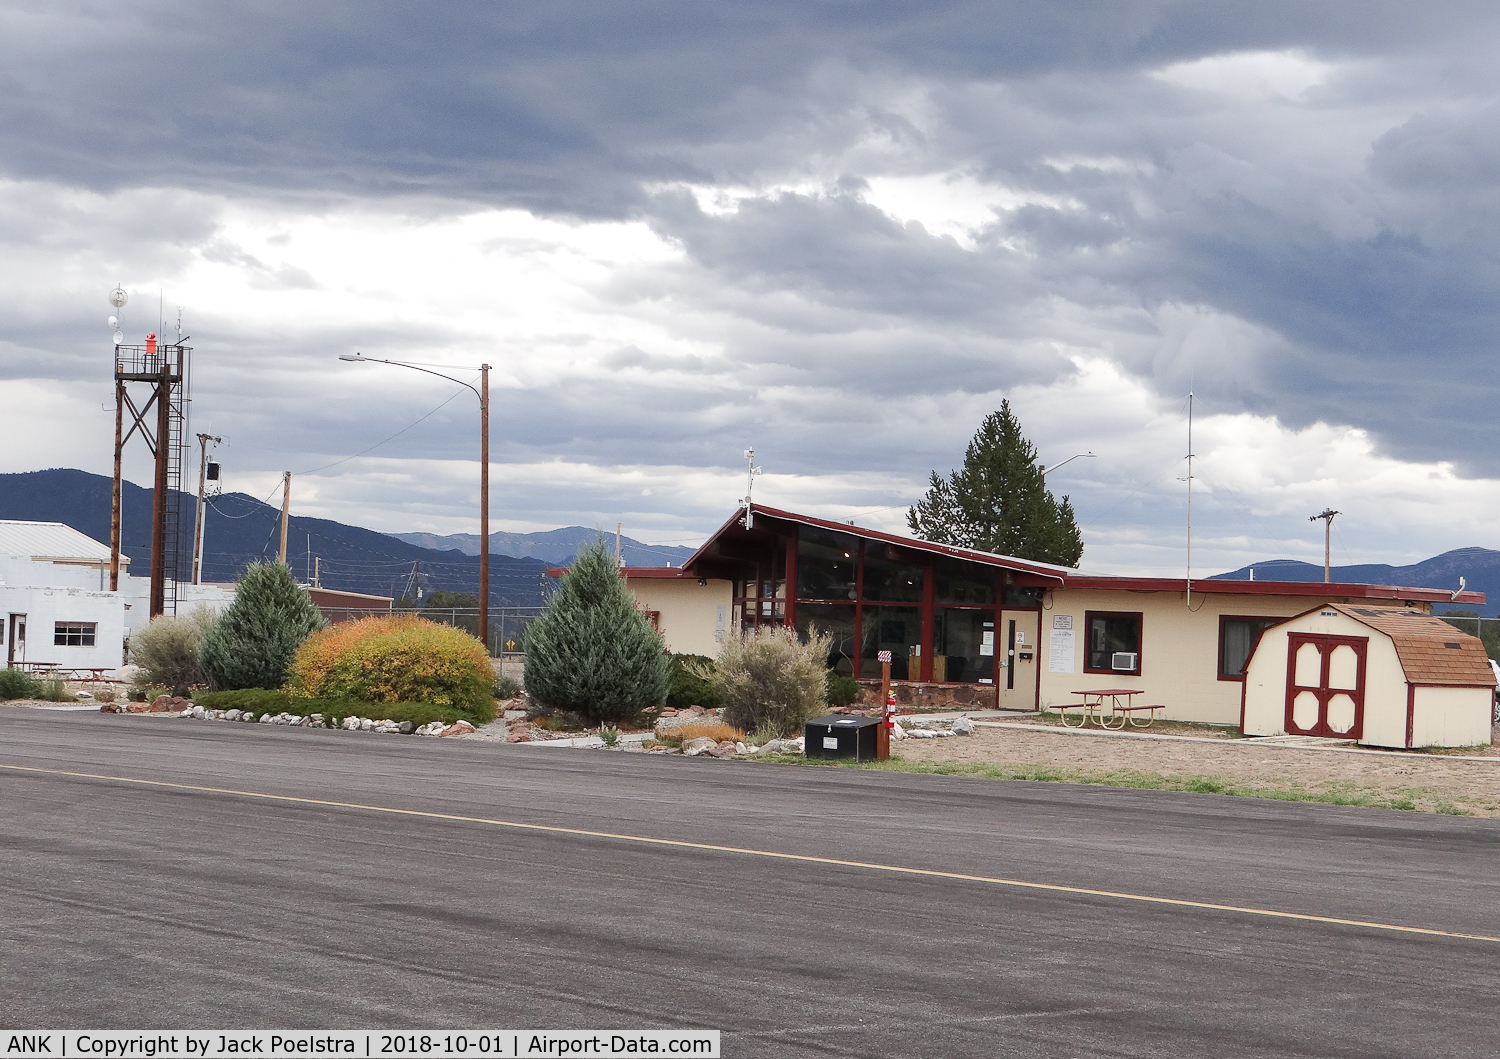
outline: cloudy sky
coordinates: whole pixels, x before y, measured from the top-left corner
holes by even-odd
[[[1493,359],[1500,330],[1500,4],[1393,0],[825,3],[104,3],[0,4],[0,280],[0,472],[68,465],[108,474],[112,425],[108,289],[124,285],[127,342],[182,317],[196,351],[192,428],[225,436],[226,487],[264,496],[295,471],[294,510],[386,530],[474,531],[477,524],[477,401],[466,389],[402,368],[339,362],[342,353],[411,360],[473,382],[480,362],[493,365],[493,506],[497,529],[616,524],[645,541],[698,543],[744,495],[744,448],[765,468],[755,495],[768,504],[898,530],[931,469],[951,469],[982,417],[1008,396],[1047,464],[1090,450],[1051,479],[1077,506],[1091,571],[1180,573],[1185,563],[1187,393],[1195,392],[1194,570],[1203,574],[1274,556],[1321,560],[1320,509],[1337,507],[1334,562],[1409,561],[1462,545],[1500,546],[1500,469]],[[149,481],[143,448],[127,473]]]

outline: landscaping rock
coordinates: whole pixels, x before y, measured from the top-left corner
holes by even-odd
[[[95,698],[92,693],[85,691],[80,691],[75,693],[75,699],[82,701],[91,701]]]
[[[451,725],[443,729],[439,734],[444,737],[451,736],[465,735],[474,733],[476,729],[473,725],[464,720],[457,720]]]
[[[397,734],[400,730],[400,723],[393,720],[387,719],[382,719],[373,722],[371,731],[384,734]]]
[[[961,716],[954,721],[951,730],[956,735],[972,735],[976,729],[975,723],[968,716]]]
[[[685,756],[695,756],[718,748],[718,741],[708,737],[697,737],[684,743],[682,749]]]
[[[358,717],[346,717],[341,726],[343,730],[356,731],[360,730],[360,722]]]
[[[898,740],[907,738],[908,734],[899,722],[893,722],[890,731],[891,738]]]
[[[265,724],[271,724],[275,722],[274,716],[269,713],[266,713],[261,716],[258,723]]]
[[[100,713],[117,713],[122,712],[120,707],[111,701],[100,706]]]
[[[415,732],[416,726],[414,722],[407,720],[399,723],[398,728],[400,734],[411,734]]]
[[[372,731],[375,723],[371,718],[357,718],[358,730],[366,732]]]

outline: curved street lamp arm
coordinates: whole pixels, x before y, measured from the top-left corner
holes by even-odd
[[[1097,455],[1090,452],[1076,454],[1056,464],[1049,467],[1044,465],[1040,467],[1040,473],[1044,476],[1048,473],[1057,469],[1078,458],[1085,457],[1094,457]]]
[[[471,384],[435,371],[409,363],[377,358],[370,358],[357,353],[351,356],[342,354],[339,359],[352,362],[364,362],[379,363],[404,367],[433,375],[469,388],[480,401],[481,409],[486,406],[485,399],[478,389]]]

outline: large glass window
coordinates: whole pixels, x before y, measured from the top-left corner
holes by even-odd
[[[853,604],[844,605],[809,603],[799,603],[796,610],[795,624],[800,638],[805,642],[810,638],[810,630],[814,627],[832,638],[826,663],[828,667],[849,676],[853,675],[858,652],[855,636],[855,608]]]
[[[924,567],[906,560],[895,547],[870,540],[865,547],[863,590],[865,600],[899,602],[920,602],[922,598]]]
[[[960,683],[992,683],[994,678],[995,648],[994,612],[987,609],[967,609],[937,608],[934,617],[934,633],[933,680]]]
[[[934,566],[934,599],[938,603],[991,605],[995,602],[996,571],[992,568],[956,560],[939,559]]]
[[[1006,585],[1004,589],[1004,603],[1005,607],[1032,609],[1040,607],[1046,590],[1039,587]]]
[[[799,599],[854,600],[856,591],[855,571],[858,558],[858,542],[854,536],[809,527],[802,530],[797,547],[797,593]]]
[[[1087,645],[1084,672],[1124,675],[1140,675],[1141,669],[1142,615],[1138,612],[1091,612],[1085,614]]]
[[[862,613],[862,628],[861,675],[868,678],[878,678],[881,674],[881,665],[877,658],[880,651],[890,651],[892,656],[892,678],[896,680],[920,680],[920,656],[911,654],[914,648],[919,648],[921,643],[921,610],[915,607],[866,606]]]
[[[1242,680],[1246,662],[1260,632],[1267,627],[1285,619],[1277,618],[1229,616],[1220,617],[1219,662],[1219,680]]]

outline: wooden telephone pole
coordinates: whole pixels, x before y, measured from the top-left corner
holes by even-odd
[[[1326,507],[1325,511],[1309,518],[1309,521],[1316,521],[1320,519],[1325,521],[1325,542],[1324,583],[1331,583],[1330,547],[1331,525],[1333,518],[1342,513]]]
[[[278,557],[279,562],[285,564],[287,560],[287,548],[289,513],[290,484],[292,476],[291,471],[285,471],[283,482],[283,497],[280,520],[280,543]]]

